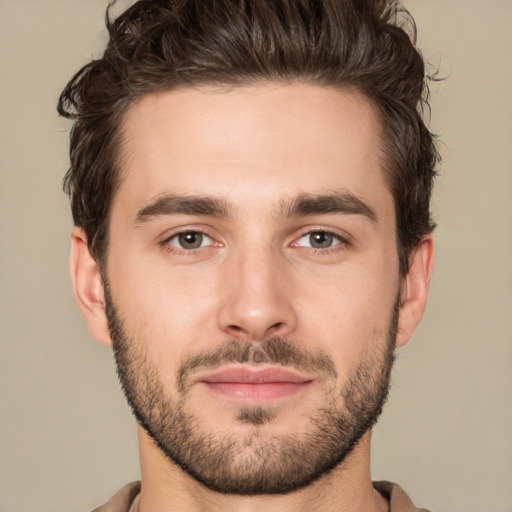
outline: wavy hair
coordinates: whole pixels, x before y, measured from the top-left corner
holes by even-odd
[[[394,198],[400,271],[402,275],[408,270],[410,253],[434,227],[430,213],[430,200],[438,157],[434,137],[425,125],[423,113],[428,105],[428,91],[424,60],[416,47],[416,29],[412,16],[395,0],[139,0],[116,18],[111,15],[114,2],[109,5],[105,18],[110,40],[102,57],[87,64],[71,79],[60,96],[57,109],[61,115],[74,120],[70,136],[70,167],[64,179],[64,189],[70,198],[74,222],[85,230],[91,252],[100,264],[104,261],[108,245],[109,214],[113,196],[120,182],[121,152],[119,130],[125,112],[137,99],[147,94],[185,86],[215,84],[238,86],[264,81],[298,81],[343,89],[352,88],[364,94],[374,105],[381,124],[381,137],[385,158],[384,169],[388,185]]]

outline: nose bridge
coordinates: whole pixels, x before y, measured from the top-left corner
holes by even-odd
[[[239,247],[230,254],[226,262],[227,282],[219,316],[219,326],[232,336],[256,339],[261,339],[273,335],[279,335],[283,336],[290,333],[296,327],[296,318],[291,299],[288,295],[290,287],[286,280],[285,261],[271,244],[257,243],[252,242]]]

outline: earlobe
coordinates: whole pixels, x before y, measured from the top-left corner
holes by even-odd
[[[426,304],[433,267],[434,259],[434,249],[433,236],[430,234],[425,236],[413,253],[409,269],[403,280],[401,291],[398,330],[396,345],[399,346],[405,345],[409,340],[422,317]]]
[[[72,230],[71,241],[70,272],[76,301],[81,312],[85,320],[91,336],[99,342],[107,346],[111,346],[111,341],[108,328],[108,324],[104,306],[104,291],[103,284],[99,268],[95,259],[90,252],[87,242],[87,237],[82,228],[76,227]]]

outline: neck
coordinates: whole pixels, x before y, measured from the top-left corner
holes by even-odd
[[[188,475],[165,456],[142,428],[138,427],[142,482],[142,489],[132,510],[139,512],[169,512],[177,510],[184,512],[303,512],[314,510],[326,512],[387,512],[388,502],[373,488],[370,475],[370,432],[366,433],[342,464],[318,480],[302,489],[287,494],[275,495],[249,496],[219,493],[206,488]]]

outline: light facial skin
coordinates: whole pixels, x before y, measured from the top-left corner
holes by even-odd
[[[121,184],[113,198],[107,263],[104,272],[108,285],[107,291],[82,229],[73,230],[71,270],[77,301],[93,337],[106,345],[114,345],[123,384],[139,420],[139,440],[143,486],[137,505],[140,511],[349,511],[387,510],[387,502],[372,489],[369,468],[370,429],[352,439],[349,454],[340,449],[338,464],[309,479],[304,475],[282,492],[261,484],[260,492],[247,490],[251,475],[271,472],[274,482],[301,468],[301,461],[320,463],[340,445],[349,443],[359,417],[377,415],[385,395],[393,348],[408,342],[424,310],[433,262],[433,239],[427,235],[412,255],[408,275],[399,276],[394,204],[383,169],[379,124],[371,103],[357,92],[297,83],[266,83],[236,88],[187,88],[146,96],[127,111],[122,128]],[[201,467],[200,445],[211,462],[227,450],[221,481],[245,481],[245,491],[235,492],[190,467],[179,468],[171,451],[191,437],[193,443],[181,450],[179,464]],[[292,441],[297,456],[288,456],[286,467],[278,467]],[[348,435],[338,433],[340,418],[349,422]],[[332,444],[317,444],[327,433],[333,434]],[[179,430],[187,435],[169,440]]]

